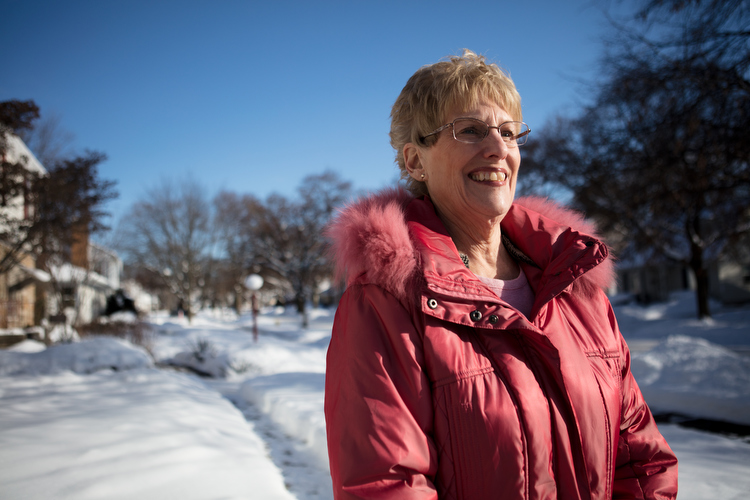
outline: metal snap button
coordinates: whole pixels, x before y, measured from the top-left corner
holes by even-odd
[[[482,315],[480,311],[476,310],[470,313],[470,317],[474,322],[479,321],[482,317]]]
[[[429,300],[428,298],[427,304],[430,309],[436,309],[438,305],[437,299],[431,298]]]
[[[489,323],[494,325],[495,324],[499,321],[499,317],[496,315],[492,314],[489,318]]]

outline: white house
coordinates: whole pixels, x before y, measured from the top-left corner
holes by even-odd
[[[103,314],[106,308],[107,298],[120,288],[120,277],[123,265],[122,261],[115,252],[104,247],[85,241],[84,258],[76,258],[74,262],[68,262],[50,266],[50,270],[53,280],[54,288],[48,296],[47,307],[50,316],[65,315],[68,323],[75,324],[83,324],[90,323]]]
[[[40,319],[39,307],[40,295],[37,286],[50,281],[50,275],[37,269],[35,259],[30,255],[21,255],[20,262],[6,273],[0,274],[0,329],[28,327],[37,324]],[[33,201],[25,191],[12,197],[7,197],[4,192],[0,204],[0,259],[9,251],[9,240],[2,238],[2,233],[11,231],[11,223],[23,221],[33,217],[35,208]],[[3,162],[23,164],[28,172],[46,175],[47,171],[19,137],[13,134],[7,133],[3,136],[6,146]]]

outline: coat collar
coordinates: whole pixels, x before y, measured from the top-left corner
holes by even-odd
[[[338,275],[350,283],[357,279],[380,285],[401,299],[408,299],[413,292],[413,286],[419,281],[463,295],[486,295],[486,287],[462,264],[457,250],[429,199],[413,197],[402,189],[389,189],[348,205],[338,213],[327,230]],[[597,288],[610,286],[614,278],[614,269],[606,247],[594,235],[594,227],[579,214],[548,200],[537,198],[521,198],[515,202],[501,224],[503,231],[520,251],[531,259],[536,265],[521,264],[537,296],[537,303],[545,302],[573,284],[575,292],[590,293]]]

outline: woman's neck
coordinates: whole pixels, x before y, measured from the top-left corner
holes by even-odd
[[[500,224],[501,218],[488,220],[486,224],[474,225],[462,222],[458,223],[438,213],[459,252],[468,258],[468,268],[476,275],[494,279],[508,280],[517,278],[520,271],[518,264],[509,254],[502,243],[502,232]]]

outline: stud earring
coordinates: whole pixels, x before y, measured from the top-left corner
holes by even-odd
[[[423,172],[421,175],[421,179],[423,180],[425,179],[425,175]]]

